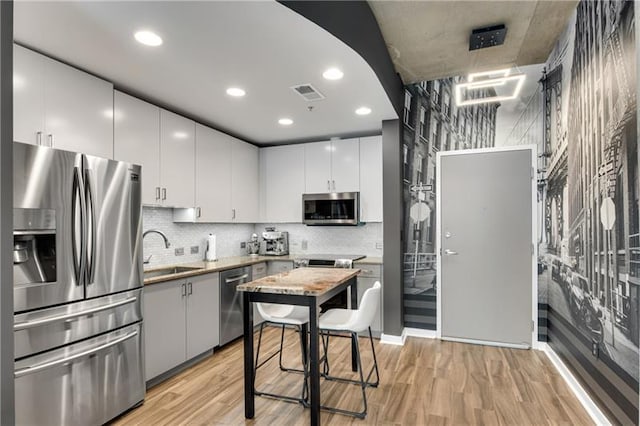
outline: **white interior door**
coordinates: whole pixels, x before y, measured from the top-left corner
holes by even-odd
[[[438,153],[438,160],[439,253],[438,302],[438,332],[445,339],[514,347],[530,347],[534,341],[536,294],[534,227],[533,217],[535,190],[534,170],[535,148],[528,147],[515,149],[494,149]]]

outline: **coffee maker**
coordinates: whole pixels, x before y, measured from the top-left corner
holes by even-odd
[[[260,243],[260,254],[262,255],[281,256],[289,254],[289,249],[288,232],[284,231],[276,231],[275,228],[265,228],[265,232],[262,233],[262,240]]]

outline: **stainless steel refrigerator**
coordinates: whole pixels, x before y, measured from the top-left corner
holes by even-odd
[[[141,402],[145,392],[143,359],[141,207],[139,166],[51,148],[14,143],[14,313],[16,423],[34,425],[103,424]]]

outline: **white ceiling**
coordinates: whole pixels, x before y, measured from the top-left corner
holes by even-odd
[[[405,83],[462,75],[477,71],[482,71],[513,66],[522,66],[544,62],[547,58],[575,9],[578,0],[524,0],[496,1],[486,0],[464,1],[455,0],[433,1],[369,1],[396,68]],[[504,45],[472,51],[468,49],[471,30],[504,23],[508,29]]]
[[[147,99],[259,144],[371,133],[381,131],[381,120],[398,118],[374,72],[358,54],[326,31],[275,1],[249,2],[193,2],[189,1],[117,2],[41,2],[17,1],[14,7],[14,33],[16,41],[111,81],[119,88],[143,96]],[[289,88],[300,83],[311,83],[326,96],[325,100],[308,103]],[[140,29],[150,29],[161,35],[165,43],[156,49],[134,42],[133,33]],[[322,78],[322,72],[332,65],[345,71],[341,81],[327,81]],[[243,87],[248,94],[243,98],[230,98],[224,91],[231,86]],[[356,116],[354,110],[364,104],[374,111],[368,116]],[[287,128],[276,123],[280,117],[291,117],[295,123]],[[314,106],[313,112],[308,111],[307,106]]]

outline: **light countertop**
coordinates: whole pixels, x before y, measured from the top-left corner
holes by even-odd
[[[237,291],[310,296],[319,296],[329,291],[339,285],[358,275],[360,271],[359,269],[329,268],[301,268],[265,277],[243,284],[237,286]]]

